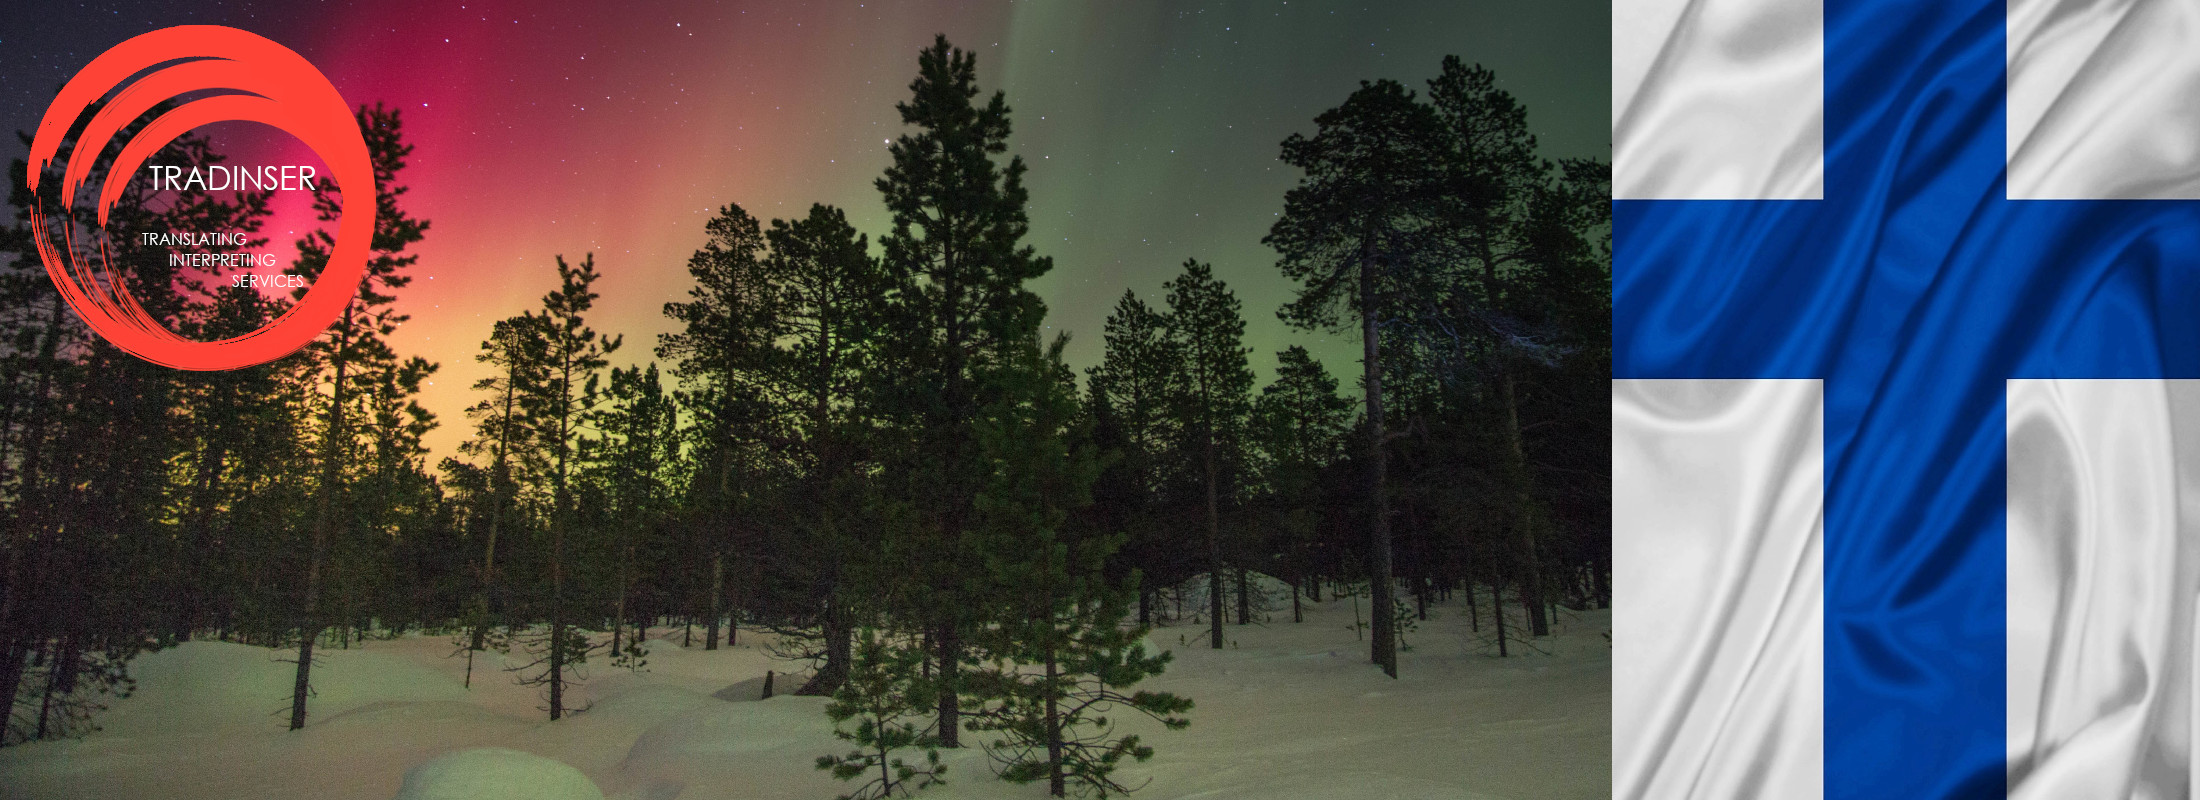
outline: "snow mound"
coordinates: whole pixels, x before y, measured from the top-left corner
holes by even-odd
[[[524,752],[501,748],[479,748],[448,753],[412,768],[406,774],[394,800],[604,800],[601,790],[578,769],[555,760]]]
[[[720,700],[730,702],[750,702],[762,700],[762,690],[765,680],[762,675],[745,680],[740,681],[713,692],[712,696]],[[791,694],[792,690],[785,685],[783,676],[774,676],[774,694]],[[798,683],[794,688],[800,688]]]
[[[625,758],[617,766],[617,774],[630,780],[655,781],[686,787],[679,796],[780,798],[827,797],[846,791],[812,765],[819,754],[846,751],[846,744],[835,739],[823,715],[824,698],[779,695],[765,702],[713,703],[666,720],[635,736]]]
[[[1269,781],[1256,781],[1246,785],[1215,789],[1198,795],[1203,800],[1257,800],[1281,796],[1287,792],[1289,796],[1306,800],[1502,800],[1498,796],[1473,792],[1452,784],[1385,773],[1355,771],[1335,774],[1293,775],[1287,789]]]
[[[120,733],[139,734],[277,727],[287,718],[295,676],[294,652],[202,639],[142,656],[129,663],[130,675],[138,681],[132,697],[115,702],[113,712],[100,720],[105,728]],[[309,701],[309,721],[316,723],[352,710],[377,704],[432,701],[466,702],[468,694],[457,682],[429,667],[385,651],[322,649],[312,672],[313,697]]]
[[[762,700],[766,677],[759,675],[724,687],[712,693],[712,697],[729,702],[746,702]],[[814,677],[810,671],[796,672],[776,672],[771,676],[773,696],[790,695],[803,687]]]

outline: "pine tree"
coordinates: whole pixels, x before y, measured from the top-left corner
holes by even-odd
[[[977,95],[975,55],[950,46],[943,35],[921,54],[910,100],[896,105],[904,124],[916,128],[890,145],[893,163],[876,183],[892,216],[893,228],[883,239],[884,265],[892,285],[882,321],[884,354],[901,374],[880,376],[878,408],[901,435],[899,460],[885,471],[897,479],[896,497],[916,510],[918,536],[900,548],[917,580],[908,588],[908,610],[921,619],[940,684],[937,723],[943,746],[959,747],[959,679],[975,600],[965,592],[966,566],[975,556],[967,540],[970,507],[981,481],[974,421],[992,389],[984,384],[986,364],[1035,335],[1046,308],[1024,283],[1051,270],[1051,262],[1021,243],[1029,228],[1021,157],[998,166],[993,157],[1006,152],[1010,126],[1006,98],[997,92],[983,107],[973,103]]]
[[[1580,482],[1580,470],[1558,479],[1533,465],[1565,458],[1563,452],[1537,457],[1523,417],[1575,406],[1565,426],[1542,425],[1563,440],[1567,430],[1594,432],[1608,425],[1608,415],[1582,408],[1583,404],[1608,405],[1603,388],[1591,387],[1584,376],[1599,369],[1596,353],[1609,351],[1609,267],[1590,241],[1595,230],[1609,228],[1609,167],[1594,161],[1570,161],[1560,167],[1538,157],[1524,107],[1500,88],[1493,71],[1446,57],[1438,77],[1429,81],[1429,104],[1438,121],[1443,195],[1432,204],[1439,212],[1436,242],[1445,255],[1428,290],[1415,293],[1419,304],[1407,333],[1429,352],[1433,377],[1461,395],[1481,394],[1493,440],[1485,450],[1497,502],[1496,580],[1516,585],[1533,636],[1548,635],[1554,556],[1597,560],[1553,536],[1557,533],[1550,493]],[[1609,448],[1608,437],[1574,468],[1600,476],[1594,451]],[[1568,502],[1577,507],[1607,506],[1604,512],[1586,511],[1593,521],[1608,513],[1608,503],[1595,496]],[[1574,387],[1564,395],[1550,390],[1561,386]]]
[[[175,375],[181,450],[171,461],[179,468],[174,506],[179,526],[178,568],[160,592],[174,600],[167,635],[177,641],[189,640],[200,630],[222,630],[233,623],[243,581],[237,570],[239,556],[254,549],[239,539],[239,509],[274,495],[282,465],[306,459],[290,423],[298,398],[286,369],[277,363],[228,370],[182,372]],[[178,334],[201,342],[251,334],[271,320],[286,305],[248,287],[226,287],[215,292],[203,313],[196,315]]]
[[[1167,320],[1169,335],[1182,359],[1184,376],[1172,407],[1184,459],[1204,493],[1205,541],[1209,565],[1210,643],[1215,650],[1224,647],[1223,625],[1226,564],[1221,521],[1223,504],[1234,499],[1253,378],[1247,358],[1250,350],[1242,345],[1244,325],[1239,302],[1225,284],[1213,277],[1210,265],[1187,259],[1183,274],[1165,284],[1168,305]]]
[[[986,744],[1002,778],[1019,783],[1046,780],[1052,797],[1095,790],[1101,796],[1129,791],[1111,776],[1125,757],[1144,762],[1154,753],[1137,735],[1119,735],[1106,715],[1119,708],[1152,716],[1172,730],[1184,728],[1191,701],[1165,693],[1128,691],[1131,685],[1162,671],[1171,656],[1144,652],[1145,626],[1124,626],[1136,580],[1128,590],[1109,587],[1101,568],[1123,538],[1117,533],[1075,528],[1071,512],[1086,504],[1098,470],[1087,431],[1080,429],[1074,378],[1060,359],[1067,337],[1058,337],[1042,358],[1034,342],[1018,361],[1004,365],[999,381],[1007,390],[988,407],[980,426],[981,451],[989,472],[984,489],[977,498],[975,528],[982,547],[987,603],[997,606],[994,623],[975,630],[974,645],[988,665],[969,676],[971,694],[986,701],[969,722],[973,730],[998,732],[1002,737]]]
[[[1525,108],[1497,86],[1494,73],[1479,66],[1467,67],[1453,55],[1444,59],[1440,77],[1429,81],[1430,99],[1445,132],[1448,193],[1445,220],[1460,257],[1452,262],[1462,269],[1450,292],[1425,295],[1448,306],[1434,315],[1462,322],[1475,344],[1494,396],[1499,447],[1497,473],[1504,497],[1505,541],[1513,543],[1519,566],[1513,570],[1534,637],[1548,634],[1536,531],[1543,525],[1531,495],[1531,480],[1520,430],[1517,380],[1522,358],[1548,358],[1553,354],[1531,352],[1545,347],[1516,312],[1518,281],[1531,251],[1529,237],[1522,235],[1536,196],[1550,180],[1551,163],[1535,157],[1535,139],[1527,130]]]
[[[327,335],[306,346],[303,367],[328,387],[322,403],[318,446],[320,462],[303,598],[299,610],[297,667],[289,729],[296,730],[305,726],[314,644],[325,626],[321,595],[324,563],[339,526],[347,466],[359,444],[347,414],[380,375],[401,366],[384,338],[410,317],[394,311],[395,294],[412,280],[405,273],[419,258],[404,251],[424,238],[429,223],[407,215],[398,203],[408,189],[396,182],[413,148],[402,139],[400,112],[380,106],[359,108],[357,115],[375,177],[376,228],[370,242],[369,259],[354,298]],[[334,249],[334,236],[325,225],[298,242],[299,257],[293,270],[311,280],[320,277]],[[342,218],[342,200],[333,181],[321,181],[313,194],[317,218],[325,224]]]
[[[180,642],[206,631],[223,636],[272,621],[251,612],[272,600],[251,578],[270,571],[265,553],[284,551],[290,510],[310,506],[307,483],[292,467],[313,456],[293,421],[310,413],[294,369],[279,362],[230,370],[178,373],[177,415],[182,427],[181,449],[171,461],[178,469],[172,480],[178,535],[177,570],[158,591],[175,600],[169,634]],[[247,286],[219,289],[209,307],[178,334],[201,341],[245,335],[263,326],[288,305]]]
[[[1178,442],[1170,405],[1180,394],[1185,373],[1182,351],[1170,333],[1167,319],[1127,289],[1104,325],[1105,352],[1100,364],[1088,370],[1089,409],[1101,447],[1112,452],[1095,487],[1095,504],[1108,526],[1129,533],[1120,557],[1142,573],[1138,603],[1138,624],[1151,624],[1152,597],[1157,586],[1179,584],[1196,570],[1170,535],[1157,501],[1167,486],[1166,458]]]
[[[856,749],[845,756],[821,755],[815,765],[840,780],[867,779],[838,800],[879,800],[944,783],[945,766],[939,762],[937,736],[906,720],[932,713],[936,701],[934,684],[919,675],[924,655],[921,650],[893,646],[876,632],[867,630],[852,646],[852,664],[847,675],[835,689],[826,710],[837,738],[853,743]],[[911,747],[924,750],[924,765],[911,765],[894,753]],[[853,732],[840,726],[851,719],[858,721]]]
[[[466,649],[468,658],[465,683],[470,688],[473,654],[486,648],[492,621],[491,595],[496,591],[496,556],[499,536],[516,500],[515,460],[521,462],[522,474],[540,473],[541,451],[532,444],[533,431],[520,400],[540,391],[547,367],[546,338],[538,317],[525,314],[497,321],[475,360],[498,371],[474,383],[473,390],[490,394],[467,410],[476,423],[476,436],[460,444],[460,453],[488,460],[481,501],[487,507],[482,560],[477,569],[477,581]]]
[[[692,521],[682,544],[693,554],[686,562],[709,565],[707,577],[682,570],[683,595],[694,597],[707,585],[714,631],[724,572],[722,555],[729,549],[749,550],[759,536],[754,523],[771,460],[769,440],[776,437],[773,401],[760,377],[766,373],[783,329],[776,321],[780,301],[765,261],[768,242],[756,220],[737,205],[727,205],[705,225],[709,241],[689,258],[688,269],[696,283],[685,302],[666,302],[663,312],[681,327],[660,337],[655,353],[670,362],[681,386],[677,400],[690,417],[685,508]]]
[[[554,721],[566,715],[565,689],[574,679],[571,670],[586,660],[589,648],[585,635],[576,627],[574,610],[568,606],[567,589],[568,549],[576,514],[573,486],[583,422],[602,400],[600,376],[624,336],[600,337],[586,322],[585,316],[599,296],[591,287],[600,277],[591,252],[576,266],[557,256],[558,288],[545,295],[539,321],[544,337],[545,366],[539,386],[521,400],[534,428],[535,441],[546,457],[550,504],[548,515],[551,541],[548,566],[547,631],[530,642],[536,661],[516,668],[525,683],[546,686],[548,716]]]
[[[330,591],[341,644],[351,632],[363,639],[373,633],[373,619],[414,619],[420,611],[410,605],[416,599],[403,590],[421,576],[406,574],[396,557],[413,535],[430,531],[440,502],[437,484],[426,468],[424,436],[437,425],[436,419],[415,400],[425,382],[437,369],[437,365],[415,355],[378,373],[362,395],[357,427],[364,448],[347,488],[352,515],[346,523],[357,535],[338,537],[332,550]]]
[[[1430,242],[1437,221],[1444,152],[1437,116],[1400,85],[1388,80],[1364,84],[1342,104],[1316,117],[1317,132],[1311,139],[1294,133],[1283,142],[1281,160],[1305,172],[1298,186],[1286,193],[1285,212],[1262,241],[1279,251],[1279,269],[1302,285],[1296,298],[1280,312],[1285,321],[1303,329],[1357,330],[1361,336],[1370,499],[1368,560],[1375,607],[1389,608],[1392,594],[1392,543],[1385,445],[1390,433],[1384,416],[1383,329],[1402,316],[1401,307],[1422,288],[1434,254]],[[1392,677],[1397,674],[1396,645],[1388,614],[1375,614],[1370,659]]]
[[[1555,365],[1532,364],[1523,381],[1520,424],[1523,442],[1554,530],[1571,530],[1558,552],[1567,590],[1581,607],[1609,607],[1611,562],[1609,381],[1612,348],[1611,327],[1610,166],[1593,160],[1565,160],[1559,182],[1538,192],[1526,227],[1529,247],[1522,291],[1515,307],[1544,329],[1556,331],[1550,339],[1565,351]]]
[[[588,414],[588,421],[600,434],[582,439],[582,461],[587,464],[588,479],[600,492],[600,520],[612,533],[615,562],[613,628],[610,649],[616,659],[640,659],[639,634],[622,645],[622,635],[629,616],[628,601],[635,568],[635,552],[641,540],[650,535],[669,514],[673,504],[671,472],[680,455],[677,406],[664,390],[655,363],[646,366],[612,370],[606,397],[608,406]]]
[[[876,551],[863,540],[879,523],[865,515],[869,456],[863,447],[869,422],[862,395],[866,371],[877,364],[868,341],[881,315],[877,300],[887,291],[885,276],[867,250],[867,239],[854,231],[838,208],[813,204],[806,218],[794,221],[774,220],[766,236],[771,251],[764,265],[777,300],[772,327],[780,332],[762,378],[782,411],[796,477],[789,493],[799,543],[781,551],[802,554],[801,564],[781,563],[775,567],[803,576],[818,622],[824,658],[816,675],[797,694],[829,695],[847,675],[859,593],[843,589],[849,574],[866,570],[858,561]]]
[[[16,224],[0,233],[0,244],[12,255],[0,279],[0,320],[10,333],[0,343],[0,481],[6,517],[0,543],[0,744],[87,732],[104,695],[128,693],[125,661],[148,647],[175,642],[199,605],[187,598],[152,614],[153,592],[180,584],[200,554],[179,546],[183,532],[169,505],[174,465],[202,430],[165,411],[193,394],[194,382],[129,355],[88,332],[53,289],[37,250],[42,243],[87,264],[108,264],[115,288],[126,290],[159,326],[191,332],[215,304],[194,273],[172,266],[167,254],[111,232],[205,226],[256,233],[267,212],[266,193],[239,193],[229,200],[203,191],[155,193],[141,182],[129,181],[102,228],[90,193],[80,191],[73,206],[59,202],[59,163],[90,161],[89,185],[100,185],[121,145],[153,117],[134,119],[103,153],[76,153],[78,129],[67,133],[37,192],[28,188],[29,164],[18,159],[9,170]],[[223,158],[203,136],[187,134],[166,145],[156,158],[218,164]]]
[[[1294,345],[1278,352],[1276,379],[1264,388],[1253,409],[1251,430],[1262,460],[1268,509],[1276,515],[1274,529],[1279,531],[1274,549],[1284,558],[1293,588],[1294,621],[1301,621],[1300,583],[1313,572],[1308,551],[1314,542],[1321,471],[1339,459],[1351,410],[1350,400],[1338,394],[1338,383],[1303,347]]]

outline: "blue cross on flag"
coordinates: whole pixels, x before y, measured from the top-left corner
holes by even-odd
[[[2196,798],[2196,641],[2200,634],[2200,373],[2200,2],[2185,0],[1619,0],[1614,5],[1614,796],[1625,798]]]

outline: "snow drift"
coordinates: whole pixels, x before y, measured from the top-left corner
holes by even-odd
[[[448,753],[409,770],[394,800],[603,800],[603,793],[584,774],[569,765],[529,753],[501,748],[482,748]]]
[[[739,645],[712,651],[678,646],[678,629],[657,629],[643,673],[591,662],[569,700],[590,710],[552,724],[533,690],[515,685],[496,654],[477,654],[471,685],[448,637],[416,635],[322,651],[306,729],[285,731],[292,667],[283,652],[219,642],[194,642],[133,661],[138,691],[98,719],[105,729],[82,739],[30,743],[0,750],[0,795],[11,798],[160,797],[178,800],[311,797],[344,800],[491,796],[497,785],[525,787],[524,796],[667,800],[718,798],[824,800],[847,790],[811,765],[818,755],[847,752],[822,713],[824,698],[790,696],[799,664],[775,661],[761,648],[767,637],[743,630]],[[1195,699],[1191,729],[1173,733],[1132,714],[1119,721],[1158,750],[1151,762],[1126,765],[1118,775],[1148,800],[1277,798],[1525,800],[1608,796],[1610,789],[1610,656],[1608,611],[1566,615],[1537,651],[1500,660],[1484,649],[1458,601],[1437,606],[1407,636],[1398,680],[1370,667],[1350,599],[1308,605],[1305,623],[1292,624],[1287,602],[1264,624],[1225,626],[1225,649],[1206,649],[1204,626],[1181,625],[1154,630],[1148,644],[1176,654],[1167,672],[1144,685]],[[941,798],[1043,798],[1045,789],[995,780],[981,747],[944,754],[948,784],[920,795]],[[765,670],[779,672],[775,698],[755,700]]]

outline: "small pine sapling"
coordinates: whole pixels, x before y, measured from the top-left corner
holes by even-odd
[[[1417,614],[1415,609],[1403,599],[1393,594],[1393,626],[1397,640],[1398,649],[1402,652],[1410,652],[1412,648],[1406,636],[1417,631]]]
[[[970,730],[1003,734],[985,746],[1000,777],[1015,783],[1045,780],[1053,797],[1096,792],[1103,797],[1130,791],[1111,775],[1126,756],[1142,762],[1154,754],[1136,735],[1123,735],[1105,715],[1120,707],[1146,713],[1174,731],[1189,724],[1179,715],[1193,707],[1190,700],[1159,692],[1129,691],[1129,687],[1163,670],[1171,656],[1148,654],[1142,641],[1150,628],[1124,625],[1137,592],[1138,572],[1125,587],[1110,586],[1102,567],[1121,546],[1123,535],[1072,523],[1070,511],[1087,506],[1098,465],[1076,413],[1073,377],[1061,358],[1067,339],[1057,337],[1041,357],[1037,347],[1023,348],[1003,401],[992,406],[980,427],[981,451],[995,469],[975,502],[975,523],[994,620],[972,636],[973,649],[991,664],[965,673],[964,697],[980,700],[962,711]]]
[[[997,731],[1005,736],[987,744],[1001,778],[1018,784],[1047,780],[1055,797],[1072,788],[1080,795],[1091,793],[1103,798],[1133,791],[1112,776],[1126,757],[1141,763],[1151,758],[1155,751],[1136,734],[1121,735],[1109,715],[1121,707],[1158,719],[1168,730],[1181,730],[1190,724],[1182,715],[1193,707],[1193,700],[1164,692],[1126,690],[1143,679],[1161,673],[1172,659],[1171,652],[1148,653],[1142,641],[1148,629],[1110,624],[1128,610],[1118,597],[1109,601],[1091,604],[1092,615],[1062,628],[1072,632],[1050,658],[1040,657],[1040,669],[1004,669],[983,671],[974,676],[975,694],[997,698],[998,704],[973,716],[971,729]]]
[[[565,699],[571,688],[586,680],[585,666],[591,653],[607,648],[608,644],[592,643],[587,633],[575,625],[544,627],[511,636],[511,642],[530,657],[530,661],[505,667],[505,671],[514,674],[516,683],[523,686],[540,687],[548,704],[538,708],[550,712],[552,721],[587,711],[591,704],[573,705]]]
[[[926,715],[937,701],[936,687],[919,675],[925,654],[920,647],[895,647],[874,632],[867,632],[858,639],[848,679],[836,690],[825,711],[834,724],[835,736],[856,746],[847,756],[819,756],[815,766],[844,781],[868,778],[840,800],[881,800],[944,782],[945,766],[939,761],[937,735],[904,719]],[[924,749],[925,761],[920,767],[895,756],[895,751],[911,747]],[[852,732],[840,725],[852,719],[858,723]]]
[[[610,653],[610,662],[613,667],[626,669],[633,672],[647,672],[648,650],[638,636],[617,645]]]

